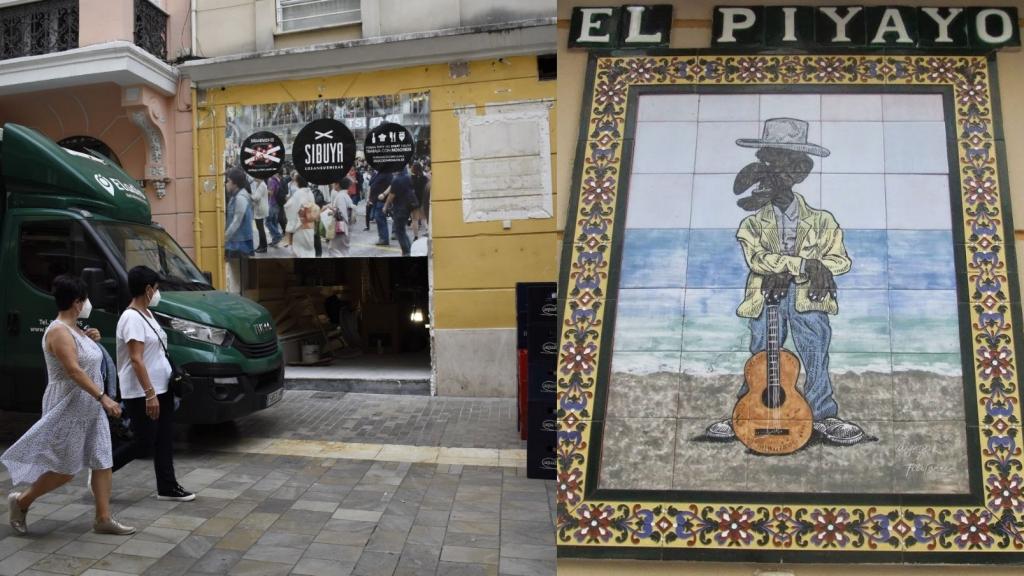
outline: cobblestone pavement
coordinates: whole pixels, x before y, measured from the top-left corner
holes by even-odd
[[[199,494],[195,503],[156,502],[151,462],[135,461],[114,475],[114,515],[140,529],[131,537],[102,536],[91,533],[92,502],[83,473],[70,484],[38,501],[29,512],[29,536],[17,537],[4,521],[0,527],[0,575],[36,576],[57,574],[89,576],[207,574],[410,575],[555,574],[554,483],[527,479],[520,458],[504,459],[522,452],[515,430],[512,401],[288,392],[281,404],[230,427],[213,427],[183,432],[175,463],[180,483]],[[31,417],[0,412],[0,449],[6,447],[35,420]],[[476,462],[478,453],[502,454],[493,461],[510,465],[480,466],[453,462]],[[0,494],[12,487],[6,469],[0,468]],[[268,443],[280,446],[282,455],[266,448]],[[0,512],[6,517],[6,499],[0,499]]]
[[[514,399],[462,398],[326,392],[287,390],[281,402],[269,410],[252,415],[239,423],[238,432],[242,437],[264,437],[385,443],[427,446],[496,448],[525,448],[516,431],[516,404]]]

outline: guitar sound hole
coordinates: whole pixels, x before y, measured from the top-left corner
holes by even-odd
[[[774,387],[770,386],[766,388],[762,394],[762,403],[769,408],[777,408],[783,405],[786,400],[786,395],[784,391],[781,387]]]

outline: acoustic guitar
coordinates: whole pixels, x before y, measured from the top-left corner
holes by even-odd
[[[752,452],[769,455],[779,455],[792,453],[803,447],[810,439],[813,429],[812,411],[807,401],[796,388],[800,367],[799,359],[791,352],[781,348],[778,303],[766,303],[767,331],[767,342],[766,349],[753,355],[747,362],[744,369],[744,377],[749,389],[747,393],[736,401],[732,416],[732,424],[736,437]]]

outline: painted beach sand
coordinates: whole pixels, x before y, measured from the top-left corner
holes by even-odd
[[[893,357],[894,372],[886,370],[886,361],[877,355],[834,355],[839,363],[855,362],[868,369],[832,372],[833,387],[843,414],[861,423],[866,432],[878,439],[853,446],[836,446],[815,440],[796,453],[783,456],[763,456],[752,453],[739,442],[712,442],[703,437],[707,424],[730,415],[742,377],[739,369],[747,354],[689,354],[682,372],[659,371],[647,373],[614,372],[610,379],[598,486],[605,489],[713,491],[866,493],[885,494],[954,494],[968,492],[966,433],[959,356]]]

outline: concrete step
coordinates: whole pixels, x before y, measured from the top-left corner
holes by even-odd
[[[289,378],[285,377],[285,388],[291,390],[305,390],[327,392],[347,392],[377,394],[417,395],[430,396],[430,379],[376,379],[354,378]]]

